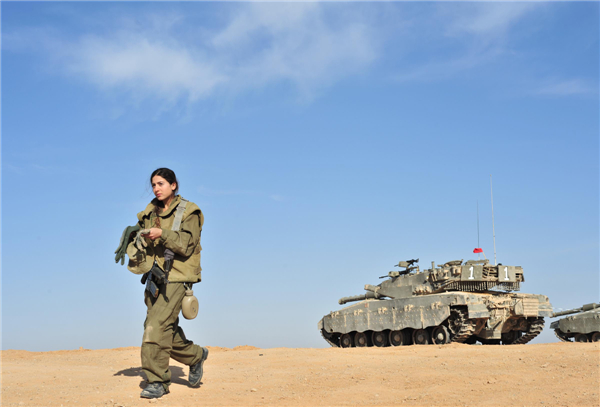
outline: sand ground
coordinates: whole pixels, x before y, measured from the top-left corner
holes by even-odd
[[[211,347],[201,388],[190,388],[187,384],[188,367],[172,361],[171,368],[173,382],[168,395],[153,401],[138,398],[145,381],[140,365],[140,348],[38,352],[12,350],[2,351],[2,406],[257,406],[355,406],[600,406],[600,344],[553,343],[548,344],[504,346],[474,346],[459,344],[397,347],[393,348],[309,349],[276,348],[264,350],[245,345],[232,349]]]

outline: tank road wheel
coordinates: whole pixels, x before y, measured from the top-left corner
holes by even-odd
[[[354,337],[354,345],[357,347],[366,347],[368,344],[367,337],[365,333],[363,332],[357,332]]]
[[[448,327],[452,335],[451,340],[453,342],[462,343],[466,342],[473,335],[476,326],[475,321],[471,319],[467,319],[467,311],[458,308],[452,309],[448,320]]]
[[[591,342],[599,342],[600,340],[600,332],[595,332],[591,334]]]
[[[389,336],[389,343],[393,346],[401,346],[406,344],[406,338],[403,331],[399,330],[394,330],[396,331],[390,331]]]
[[[558,328],[554,330],[556,337],[560,339],[561,341],[566,342],[572,342],[570,338]]]
[[[582,343],[589,342],[587,335],[580,333],[578,334],[576,334],[574,338],[575,342],[580,342]]]
[[[501,337],[502,344],[511,344],[517,340],[522,336],[522,331],[517,331],[513,330],[502,334]]]
[[[423,329],[416,329],[413,333],[412,340],[413,338],[413,343],[419,345],[425,345],[430,344],[431,340],[430,339],[429,331],[428,333],[427,330]]]
[[[388,335],[384,332],[380,332],[374,331],[372,334],[371,338],[373,345],[379,347],[383,347],[387,346],[388,342]]]
[[[443,325],[439,325],[441,326],[434,327],[432,331],[432,342],[435,344],[445,344],[450,343],[450,333],[447,327]]]
[[[452,309],[450,315],[448,322],[449,329],[453,335],[456,335],[460,330],[465,320],[465,318],[464,313],[457,309]]]
[[[344,348],[348,348],[352,346],[353,344],[353,339],[351,334],[349,333],[344,333],[346,334],[342,334],[340,338],[340,347]]]

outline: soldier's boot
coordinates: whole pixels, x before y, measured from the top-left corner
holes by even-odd
[[[202,356],[199,362],[191,366],[190,365],[189,378],[189,384],[193,387],[198,387],[201,381],[203,374],[203,362],[207,359],[208,355],[208,349],[202,346]]]
[[[162,383],[158,382],[154,382],[156,383],[151,383],[147,385],[145,389],[141,392],[140,397],[144,398],[153,399],[162,397],[164,395],[169,393],[168,388],[165,388]]]

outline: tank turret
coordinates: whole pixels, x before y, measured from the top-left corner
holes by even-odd
[[[561,341],[568,342],[596,342],[600,341],[600,304],[596,303],[590,303],[578,308],[557,312],[553,313],[552,317],[568,316],[553,322],[550,327],[555,330],[555,334]]]
[[[325,316],[318,324],[325,339],[333,346],[377,346],[458,342],[492,344],[497,343],[516,344],[529,342],[543,330],[543,317],[552,317],[552,308],[546,296],[530,294],[518,294],[525,275],[521,266],[491,265],[488,260],[455,260],[436,265],[433,261],[430,268],[421,272],[418,258],[397,263],[398,270],[394,270],[383,276],[386,280],[377,285],[364,285],[365,294],[341,298],[339,304],[359,302]]]
[[[488,260],[469,260],[463,264],[463,260],[453,260],[437,266],[432,262],[431,268],[420,273],[419,266],[413,265],[417,260],[401,261],[397,266],[405,269],[392,271],[386,275],[379,278],[390,278],[377,286],[368,284],[364,287],[366,294],[342,298],[338,301],[340,305],[350,302],[372,299],[388,298],[392,299],[405,298],[452,291],[485,292],[495,288],[505,291],[520,291],[520,283],[524,281],[523,270],[520,266],[491,265]]]

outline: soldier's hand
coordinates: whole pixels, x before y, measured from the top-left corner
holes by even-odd
[[[145,229],[140,233],[145,237],[149,238],[153,240],[157,239],[162,236],[162,229],[160,228],[152,228],[150,229]]]
[[[115,262],[117,263],[121,260],[121,265],[123,265],[128,243],[131,239],[131,235],[135,232],[140,231],[140,224],[135,225],[126,227],[121,237],[119,245],[115,251],[116,256],[115,257]]]

